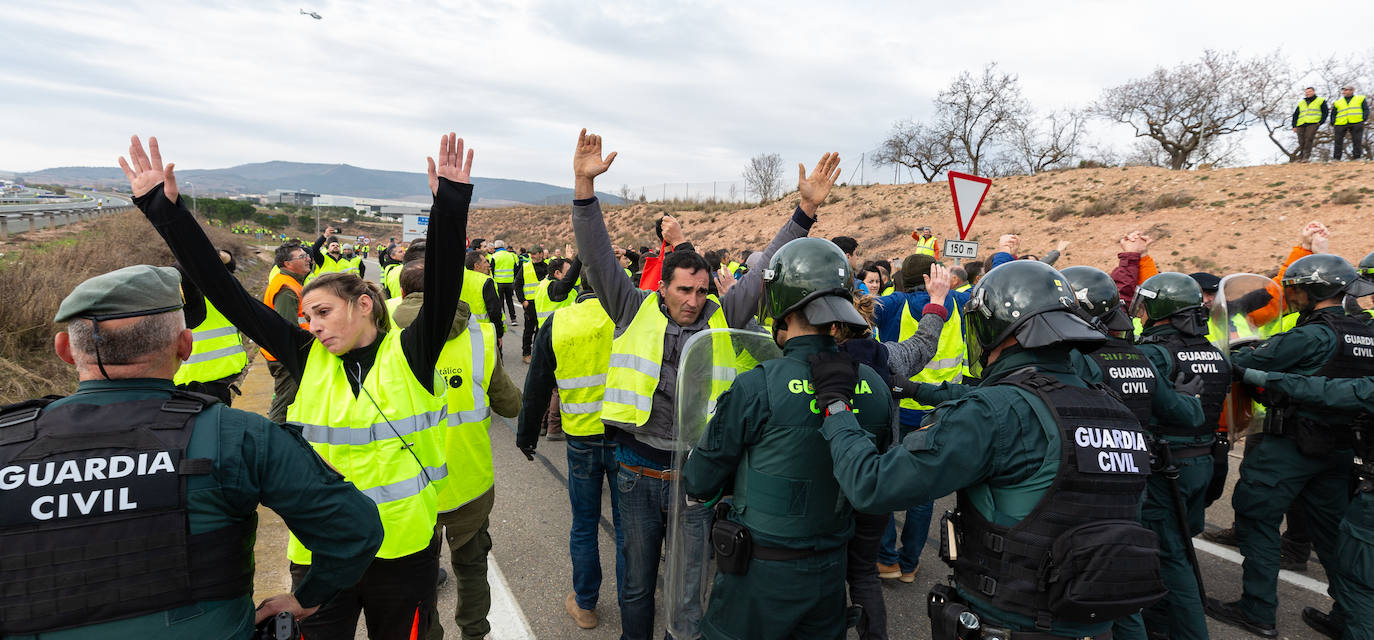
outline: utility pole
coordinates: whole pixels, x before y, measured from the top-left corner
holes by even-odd
[[[864,171],[865,163],[866,165],[865,159],[866,153],[861,154],[860,169],[860,185],[866,184],[865,180]]]

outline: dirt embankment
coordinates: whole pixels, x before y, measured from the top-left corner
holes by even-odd
[[[1182,172],[1140,167],[1067,170],[995,180],[968,239],[980,242],[980,258],[991,254],[1001,233],[1019,233],[1024,251],[1043,256],[1061,239],[1072,243],[1060,264],[1115,265],[1118,237],[1138,229],[1158,239],[1151,251],[1163,270],[1264,271],[1278,266],[1296,240],[1299,229],[1310,220],[1323,220],[1332,230],[1331,250],[1355,261],[1374,248],[1368,234],[1374,226],[1374,162],[1263,166]],[[811,234],[818,237],[853,236],[860,242],[859,256],[872,259],[906,256],[915,246],[909,235],[919,224],[929,224],[940,238],[958,238],[948,185],[943,183],[911,185],[836,186]],[[652,220],[663,210],[675,214],[698,249],[761,249],[797,202],[795,193],[762,207],[641,205],[613,208],[605,215],[612,240],[623,246],[655,245]],[[572,238],[567,206],[475,210],[470,222],[470,237],[502,238],[517,246],[538,244],[560,247]]]
[[[61,301],[77,284],[96,275],[136,264],[170,265],[174,262],[169,249],[140,213],[134,211],[15,236],[0,245],[0,405],[49,394],[68,394],[76,389],[75,371],[53,354],[52,336],[63,328],[51,321]],[[239,236],[208,226],[207,233],[214,244],[235,253],[239,278],[250,291],[262,291],[272,257],[259,255]]]

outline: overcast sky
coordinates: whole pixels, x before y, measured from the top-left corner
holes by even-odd
[[[1019,76],[1026,95],[1041,110],[1086,105],[1106,87],[1200,55],[1204,47],[1258,54],[1282,47],[1299,66],[1314,58],[1369,50],[1370,21],[1332,19],[1329,9],[1301,9],[1289,2],[807,2],[502,1],[452,2],[153,2],[140,0],[61,2],[21,1],[0,8],[0,169],[23,171],[66,165],[114,165],[132,133],[158,135],[167,160],[189,170],[272,160],[346,163],[369,168],[422,171],[442,132],[455,130],[477,150],[475,175],[571,184],[570,154],[579,127],[599,132],[620,156],[599,187],[736,179],[750,155],[778,151],[790,163],[812,163],[825,150],[841,151],[847,175],[861,152],[876,147],[895,120],[930,114],[930,100],[956,73],[994,61]],[[1097,136],[1127,143],[1129,130],[1098,124]],[[1250,163],[1271,161],[1265,143],[1251,145]],[[319,21],[297,13],[301,7],[323,15]]]

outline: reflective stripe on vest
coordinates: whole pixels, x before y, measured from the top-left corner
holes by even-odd
[[[1335,112],[1333,116],[1333,124],[1340,125],[1357,124],[1363,122],[1364,118],[1362,106],[1366,97],[1362,95],[1356,95],[1347,100],[1344,96],[1333,101],[1332,107]]]
[[[926,238],[921,238],[917,240],[918,244],[914,254],[923,255],[929,255],[934,256],[937,239],[933,236]]]
[[[298,303],[298,326],[308,330],[309,326],[303,314],[301,296],[302,284],[289,274],[278,272],[269,282],[263,296],[263,302],[269,307],[275,308],[274,299],[283,287],[290,289],[295,292]],[[266,350],[260,348],[260,352],[266,360],[275,362],[276,358]]]
[[[573,436],[591,436],[605,433],[601,419],[605,386],[608,378],[614,329],[614,324],[597,299],[589,299],[558,310],[555,315],[557,321],[552,326],[551,344],[556,362],[554,374],[558,390],[563,431]]]
[[[522,287],[524,299],[529,301],[533,301],[539,280],[533,261],[524,261],[522,268]]]
[[[510,284],[514,282],[514,275],[516,264],[518,259],[515,254],[505,250],[500,250],[492,255],[493,270],[492,275],[493,279],[499,284]]]
[[[382,277],[382,283],[387,294],[388,299],[403,298],[403,293],[400,286],[399,279],[402,269],[402,265],[398,263],[394,263],[387,266]]]
[[[1322,118],[1322,107],[1324,104],[1324,99],[1320,97],[1316,97],[1309,101],[1300,101],[1298,108],[1298,118],[1296,122],[1296,126],[1301,126],[1307,124],[1317,124],[1321,122]]]
[[[549,288],[554,280],[546,279],[538,284],[533,301],[536,312],[536,328],[542,327],[548,318],[558,309],[567,307],[573,304],[575,293],[570,291],[567,297],[561,301],[553,301],[549,293]]]
[[[490,278],[484,274],[468,269],[464,273],[460,299],[468,304],[473,318],[480,322],[490,322],[483,294],[484,285]]]
[[[362,381],[360,393],[354,394],[344,370],[344,362],[317,341],[311,346],[295,401],[288,410],[288,421],[304,425],[316,453],[377,504],[385,535],[376,557],[387,559],[401,557],[425,549],[432,538],[437,512],[437,483],[449,474],[443,451],[448,409],[443,397],[429,393],[413,374],[400,343],[400,331],[394,329],[381,336],[374,364]],[[288,559],[299,564],[311,564],[311,554],[293,534],[288,543]]]
[[[947,308],[949,319],[945,322],[940,334],[936,354],[922,369],[909,379],[914,382],[937,384],[945,382],[960,383],[963,377],[966,354],[961,314],[957,302],[953,302],[953,309]],[[915,335],[919,327],[919,320],[913,315],[917,310],[913,309],[909,298],[902,314],[898,341],[904,341]],[[901,408],[916,410],[931,410],[933,406],[922,405],[913,400],[902,399]]]
[[[655,390],[658,386],[668,319],[659,308],[659,295],[654,292],[647,295],[627,329],[613,340],[602,414],[604,421],[628,427],[642,427],[648,420]],[[717,354],[714,359],[718,363],[733,362],[736,356],[727,336],[716,341]],[[719,303],[715,302],[715,310],[708,320],[709,328],[729,328]],[[711,394],[711,401],[730,384],[732,377]]]
[[[193,382],[210,382],[238,374],[247,364],[247,357],[237,330],[207,299],[205,303],[205,319],[192,331],[193,347],[191,354],[174,374],[174,384],[183,385]]]
[[[497,359],[495,330],[492,325],[469,319],[466,331],[445,343],[435,369],[447,387],[446,398],[449,418],[444,443],[445,460],[454,468],[454,473],[438,484],[438,508],[440,512],[452,511],[483,495],[494,486],[494,468],[489,430],[491,418],[488,394]]]

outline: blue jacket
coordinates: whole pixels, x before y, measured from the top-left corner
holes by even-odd
[[[873,321],[881,341],[900,341],[901,315],[909,303],[918,316],[926,304],[930,302],[929,294],[923,290],[911,292],[898,292],[878,297]],[[962,313],[962,309],[970,299],[968,291],[962,292],[951,291],[946,297],[943,305],[949,313]]]

